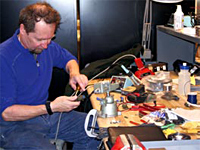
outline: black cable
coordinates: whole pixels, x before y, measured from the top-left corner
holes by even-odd
[[[86,106],[87,108],[88,99],[89,101],[91,96],[94,92],[94,90],[87,96],[86,97],[86,98],[84,106],[84,112],[86,112]]]

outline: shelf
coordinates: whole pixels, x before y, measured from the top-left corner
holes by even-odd
[[[163,32],[174,36],[188,41],[191,42],[200,44],[200,36],[194,35],[196,34],[183,33],[183,31],[181,30],[176,31],[171,27],[167,27],[163,25],[159,25],[158,27],[157,25],[157,30],[159,30]]]

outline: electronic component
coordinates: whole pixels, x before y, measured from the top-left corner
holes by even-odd
[[[112,76],[111,81],[110,80],[111,84],[115,84],[114,83],[119,85],[119,88],[120,90],[133,85],[132,81],[131,80],[128,76]]]

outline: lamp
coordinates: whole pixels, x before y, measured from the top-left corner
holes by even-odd
[[[150,41],[151,33],[152,16],[152,1],[162,3],[177,3],[182,1],[184,0],[146,0],[144,16],[143,21],[143,26],[142,41],[142,45],[144,48],[144,53],[143,58],[146,58],[151,59]]]
[[[177,3],[182,1],[184,0],[151,0],[153,1],[163,3]]]

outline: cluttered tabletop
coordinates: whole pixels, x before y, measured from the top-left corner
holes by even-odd
[[[192,102],[194,99],[196,100],[195,104],[188,102],[188,96],[180,95],[178,91],[178,86],[177,75],[173,72],[169,72],[168,76],[170,82],[166,82],[166,84],[153,84],[147,85],[143,82],[138,85],[133,90],[133,86],[128,86],[128,78],[124,78],[122,79],[118,77],[106,79],[100,79],[92,80],[88,85],[93,85],[87,88],[88,95],[89,93],[92,106],[94,109],[98,110],[99,113],[97,121],[100,127],[108,127],[131,126],[137,126],[145,124],[154,124],[160,127],[167,138],[175,138],[196,139],[200,139],[200,109],[199,92],[195,90],[195,97],[193,95],[194,92],[192,92]],[[116,81],[121,84],[123,80],[123,84],[127,84],[126,88],[117,91]],[[153,90],[146,88],[147,86],[150,88],[154,88]],[[155,78],[159,78],[160,74]],[[144,86],[140,85],[146,85],[144,90]],[[163,73],[161,76],[163,77]],[[178,136],[175,135],[182,135]]]

